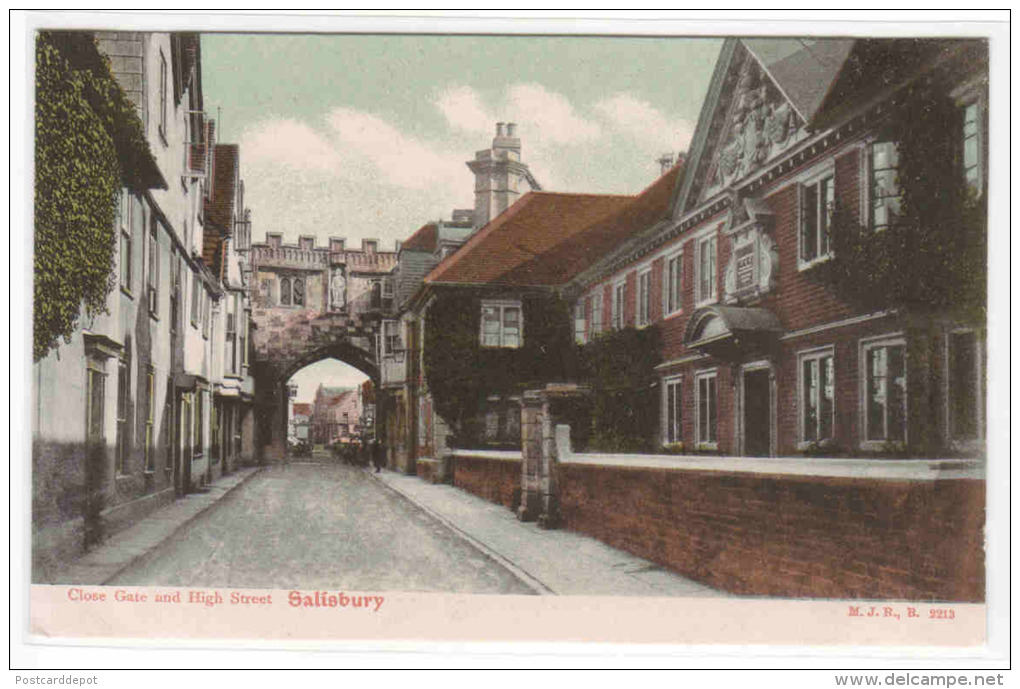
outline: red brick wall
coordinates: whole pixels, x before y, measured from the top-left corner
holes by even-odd
[[[655,562],[714,587],[737,594],[794,597],[980,601],[984,599],[983,532],[985,506],[983,481],[963,480],[921,482],[805,477],[777,477],[709,472],[620,468],[565,464],[557,466],[561,495],[560,508],[566,527]]]
[[[650,303],[649,314],[650,322],[655,323],[661,320],[663,316],[663,278],[664,258],[659,258],[652,263],[650,281]]]
[[[636,323],[636,315],[635,311],[636,299],[636,272],[632,271],[626,275],[625,289],[624,316],[624,323],[626,327],[634,327]]]
[[[522,462],[472,457],[456,456],[454,460],[454,482],[455,486],[491,502],[513,508],[519,503],[520,497]]]
[[[603,312],[602,327],[604,331],[612,328],[612,309],[613,289],[612,284],[606,284],[603,289]]]

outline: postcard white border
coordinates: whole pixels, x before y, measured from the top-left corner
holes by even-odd
[[[946,34],[991,37],[991,86],[990,126],[996,141],[1009,140],[1007,115],[1009,16],[991,12],[861,12],[681,12],[572,14],[570,19],[556,19],[566,13],[508,12],[468,18],[450,12],[427,17],[369,11],[355,16],[245,14],[13,13],[10,26],[11,120],[11,228],[31,228],[31,103],[30,98],[31,30],[47,26],[78,28],[114,26],[142,30],[263,31],[389,33],[563,33],[645,35],[798,35],[811,34],[889,36]],[[1008,659],[1009,535],[1008,409],[1010,389],[1001,376],[989,376],[988,560],[987,564],[988,646],[979,650],[918,649],[913,647],[703,646],[653,646],[553,643],[523,644],[401,642],[344,644],[358,659],[413,667],[431,662],[478,666],[495,657],[496,664],[524,654],[536,664],[603,665],[593,658],[616,658],[614,665],[657,665],[656,658],[679,659],[693,667],[790,667],[795,656],[798,667],[893,666],[921,663],[927,667],[989,667]],[[12,309],[11,382],[10,438],[12,463],[10,476],[11,518],[10,622],[12,667],[158,667],[170,663],[179,667],[291,667],[295,658],[289,655],[223,650],[228,643],[112,642],[80,648],[72,639],[48,646],[28,643],[28,569],[30,561],[30,420],[23,399],[31,389],[30,355],[31,311],[31,244],[14,233],[10,276]],[[990,275],[988,334],[989,370],[1008,370],[1009,231],[989,231]],[[1001,147],[991,150],[989,228],[1010,228],[1007,199],[1010,155]],[[334,667],[336,656],[304,656],[306,667]],[[172,661],[159,648],[178,648]],[[286,643],[274,643],[273,648],[290,648]]]

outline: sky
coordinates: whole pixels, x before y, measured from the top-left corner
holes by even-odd
[[[523,158],[545,191],[637,194],[660,174],[659,156],[688,148],[722,41],[706,38],[252,34],[202,34],[203,107],[217,122],[217,141],[239,144],[246,203],[252,209],[253,241],[262,241],[266,232],[281,232],[286,242],[296,242],[299,235],[315,235],[321,245],[331,236],[347,237],[348,246],[359,246],[363,238],[376,238],[386,250],[430,220],[449,219],[453,208],[474,208],[473,176],[465,164],[478,150],[490,147],[497,121],[517,122]],[[301,370],[290,380],[299,386],[297,401],[312,401],[317,385],[354,386],[366,378],[360,371],[332,359]]]
[[[377,238],[386,249],[430,220],[449,219],[453,208],[473,208],[473,177],[465,164],[477,150],[490,147],[497,121],[517,122],[523,158],[545,190],[593,193],[638,193],[659,175],[658,156],[688,148],[722,40],[707,38],[680,38],[488,36],[202,34],[202,74],[205,111],[218,120],[218,141],[239,144],[246,202],[253,212],[253,240],[260,241],[266,232],[281,232],[289,243],[306,233],[323,242],[330,236],[346,236],[349,246],[360,246],[361,238]]]

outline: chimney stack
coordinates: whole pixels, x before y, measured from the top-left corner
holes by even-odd
[[[673,167],[674,161],[673,155],[670,151],[661,155],[657,160],[660,165],[660,174],[664,175]]]

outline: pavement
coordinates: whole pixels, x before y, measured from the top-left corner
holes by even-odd
[[[224,584],[275,587],[311,583],[292,579],[290,570],[313,571],[335,578],[361,573],[377,584],[405,590],[434,590],[445,585],[458,592],[529,593],[552,595],[680,597],[715,597],[727,595],[589,537],[563,529],[549,530],[518,520],[512,511],[449,485],[428,483],[418,478],[385,470],[380,473],[350,467],[339,472],[325,464],[307,466],[243,468],[156,511],[61,569],[50,582],[88,585],[157,583],[206,586]],[[331,472],[351,486],[370,478],[399,502],[406,500],[440,525],[433,529],[409,512],[398,509],[394,516],[375,523],[395,522],[393,534],[381,534],[391,551],[408,560],[407,567],[395,564],[391,555],[382,560],[385,570],[378,569],[384,547],[356,532],[344,553],[327,550],[316,555],[316,563],[302,561],[315,547],[306,542],[291,553],[294,529],[307,532],[313,517],[331,528],[346,521],[361,522],[365,520],[307,513],[295,520],[274,518],[263,506],[281,500],[277,485],[291,486],[287,490],[302,491]],[[264,537],[268,529],[285,529],[260,551],[275,561],[273,567],[261,568],[264,558],[245,545],[233,560],[217,552],[223,543],[252,540],[246,536],[223,540],[224,531],[239,535],[249,526]],[[323,505],[354,518],[350,511],[362,503],[377,516],[382,503],[358,491],[353,502],[334,504],[336,491],[299,499],[306,505]],[[430,562],[448,576],[461,565],[479,577],[458,576],[440,585],[422,577]],[[197,519],[232,494],[242,495],[210,519]],[[496,570],[477,560],[474,550],[495,562]],[[236,490],[261,473],[264,478],[250,483],[252,489]],[[508,582],[497,570],[504,569],[513,575]]]
[[[141,558],[154,550],[179,530],[208,510],[259,471],[258,467],[243,467],[210,483],[199,492],[188,494],[157,510],[130,527],[115,534],[101,544],[56,572],[49,583],[62,584],[100,585],[108,582]]]
[[[539,594],[556,595],[679,597],[722,597],[726,594],[674,573],[656,564],[612,547],[585,535],[561,529],[550,530],[539,528],[535,522],[521,522],[506,506],[494,504],[451,485],[431,484],[413,476],[383,470],[371,475],[412,502],[507,568]]]

